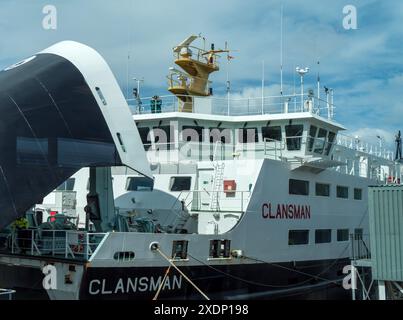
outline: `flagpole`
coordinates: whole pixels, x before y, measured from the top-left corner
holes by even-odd
[[[280,30],[281,28],[280,35],[280,39],[281,43],[280,48],[280,86],[280,95],[283,96],[283,4],[281,7],[281,25]]]
[[[264,94],[265,78],[265,62],[263,59],[262,64],[262,116],[264,113]]]
[[[230,114],[230,89],[229,72],[229,64],[230,60],[228,55],[227,57],[227,110],[228,108],[227,113],[228,117]]]

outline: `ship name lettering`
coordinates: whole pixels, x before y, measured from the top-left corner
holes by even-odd
[[[94,279],[90,281],[88,287],[88,291],[90,295],[100,295],[123,294],[141,292],[147,292],[145,291],[153,292],[157,291],[161,284],[163,279],[163,275],[159,277],[151,277],[129,278],[125,279],[121,278],[117,279],[117,281],[112,281],[105,279]],[[171,277],[167,277],[163,286],[162,289],[164,291],[180,290],[182,287],[182,275],[174,275]]]
[[[285,204],[278,204],[276,206],[269,202],[262,205],[262,219],[275,219],[282,220],[287,219],[302,220],[311,219],[311,209],[310,205]]]

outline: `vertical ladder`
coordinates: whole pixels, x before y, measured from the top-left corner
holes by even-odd
[[[213,182],[210,209],[213,211],[219,211],[219,201],[221,189],[223,184],[223,180],[225,164],[224,162],[219,163],[218,161],[214,166],[215,168]]]

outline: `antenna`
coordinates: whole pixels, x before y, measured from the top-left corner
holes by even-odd
[[[129,97],[129,90],[130,74],[130,70],[131,50],[132,35],[131,30],[131,15],[133,7],[133,2],[131,1],[128,8],[129,12],[129,16],[128,33],[128,48],[126,72],[126,98],[128,101]]]
[[[317,65],[318,65],[317,82],[317,92],[318,104],[318,108],[320,108],[320,62],[318,59]]]
[[[280,94],[282,97],[283,93],[283,5],[281,5],[281,25],[280,30],[281,28],[280,35],[280,74]]]
[[[300,76],[301,80],[301,112],[303,111],[304,107],[304,76],[309,72],[309,68],[308,67],[302,68],[298,67],[297,66],[296,71]]]
[[[263,59],[262,64],[262,116],[264,113],[264,94],[265,78],[265,62]]]

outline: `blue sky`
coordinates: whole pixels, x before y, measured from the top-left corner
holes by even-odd
[[[306,79],[307,87],[315,87],[317,70],[316,61],[321,60],[320,69],[322,84],[335,89],[336,119],[348,127],[352,133],[372,140],[381,134],[393,147],[393,136],[398,129],[403,129],[401,122],[403,105],[403,29],[401,23],[403,16],[403,1],[385,1],[369,0],[363,1],[341,0],[326,1],[310,0],[265,0],[224,0],[220,1],[164,0],[121,0],[117,1],[89,0],[84,1],[74,0],[0,0],[0,39],[0,69],[5,67],[62,40],[75,40],[91,46],[102,54],[111,67],[125,94],[127,85],[127,67],[129,63],[130,77],[144,77],[145,81],[143,88],[143,95],[167,94],[165,77],[172,62],[171,48],[189,35],[201,33],[218,47],[223,47],[226,40],[236,51],[229,69],[233,93],[260,96],[262,60],[265,61],[266,92],[277,94],[279,89],[280,39],[280,9],[284,6],[284,81],[287,89],[293,90],[295,66],[308,66],[312,69]],[[43,7],[49,4],[56,6],[58,17],[58,30],[46,30],[42,29]],[[358,17],[358,30],[345,30],[343,26],[343,7],[350,4],[356,6]],[[224,70],[212,77],[216,93],[225,90],[226,74]],[[131,58],[129,62],[127,58],[129,50]],[[130,87],[135,85],[131,80]]]

